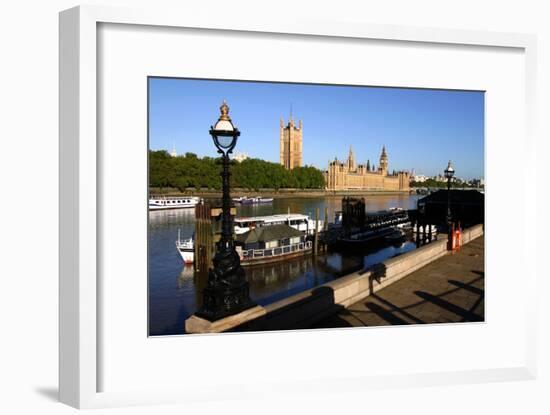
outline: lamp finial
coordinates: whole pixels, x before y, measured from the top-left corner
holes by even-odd
[[[228,121],[230,121],[231,120],[229,116],[229,107],[224,99],[221,106],[220,107],[220,112],[221,114],[219,120]]]

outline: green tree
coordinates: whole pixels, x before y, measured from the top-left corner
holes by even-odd
[[[183,191],[188,188],[205,188],[217,190],[221,189],[221,180],[220,173],[221,167],[220,158],[204,157],[200,158],[195,154],[189,152],[182,156],[172,157],[165,151],[149,151],[149,182],[151,187],[173,187]],[[283,188],[322,189],[325,185],[322,172],[314,167],[310,166],[299,167],[289,171],[279,164],[258,159],[246,159],[240,163],[232,161],[230,182],[232,187],[238,187],[256,191],[262,188],[278,189]]]

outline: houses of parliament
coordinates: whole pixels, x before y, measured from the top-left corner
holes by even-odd
[[[324,173],[326,190],[331,191],[360,190],[403,191],[408,191],[410,176],[408,172],[401,171],[388,174],[389,159],[385,147],[382,147],[378,168],[371,166],[369,161],[365,164],[356,164],[355,156],[350,145],[349,155],[345,162],[341,162],[336,158],[328,164],[328,169]],[[302,153],[303,125],[301,119],[297,127],[291,116],[286,127],[282,118],[280,122],[280,164],[289,169],[302,166]]]

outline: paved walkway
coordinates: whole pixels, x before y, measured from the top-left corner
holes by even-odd
[[[447,255],[416,271],[401,280],[354,304],[346,309],[315,324],[314,328],[325,328],[359,326],[372,326],[432,323],[484,321],[484,237],[481,236],[463,247],[459,253]]]

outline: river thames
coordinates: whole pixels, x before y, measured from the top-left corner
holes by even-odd
[[[175,246],[179,229],[182,239],[190,237],[194,231],[194,209],[175,209],[177,210],[149,211],[149,250],[148,254],[149,274],[149,336],[184,334],[184,321],[195,312],[200,304],[201,291],[206,282],[206,275],[195,275],[192,265],[185,266]],[[363,254],[346,254],[331,252],[320,254],[315,258],[310,255],[273,264],[260,265],[245,268],[247,279],[250,285],[250,296],[257,304],[265,305],[332,280],[341,276],[411,250],[415,248],[415,243],[405,242],[400,247],[388,246],[381,249]],[[341,196],[326,196],[324,197],[298,197],[276,198],[272,204],[237,206],[237,216],[258,216],[289,212],[308,214],[314,219],[316,208],[320,209],[320,219],[324,220],[325,207],[328,208],[329,222],[333,222],[335,212],[341,210]],[[401,194],[397,195],[365,195],[366,211],[371,212],[397,207],[412,209],[416,208],[417,195]]]

